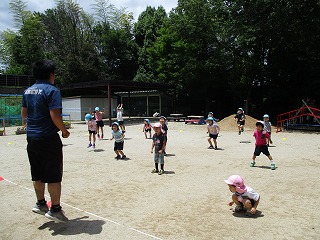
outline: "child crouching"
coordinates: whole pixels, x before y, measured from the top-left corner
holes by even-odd
[[[225,181],[228,185],[229,186],[229,190],[233,193],[231,202],[229,202],[229,207],[236,203],[236,206],[234,210],[236,212],[240,212],[244,210],[246,210],[248,215],[249,214],[253,214],[252,215],[256,214],[256,210],[260,200],[260,195],[253,190],[253,189],[249,187],[244,185],[244,182],[242,178],[238,175],[232,175],[226,180]]]

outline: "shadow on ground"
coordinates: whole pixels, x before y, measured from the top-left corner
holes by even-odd
[[[168,157],[177,156],[174,154],[168,154],[168,153],[164,156]]]
[[[248,215],[245,211],[239,212],[233,212],[233,216],[240,218],[255,218],[264,217],[264,216],[261,211],[257,210],[255,215],[249,214]]]
[[[55,236],[58,235],[74,235],[83,234],[83,233],[91,235],[100,234],[102,231],[102,225],[106,222],[102,220],[83,220],[90,217],[86,216],[83,217],[69,220],[67,223],[57,223],[53,221],[52,221],[45,223],[38,228],[39,230],[43,230],[48,229],[49,231],[53,231],[51,235]]]
[[[269,166],[257,166],[257,165],[253,167],[257,168],[266,169],[270,170],[272,168]],[[276,166],[276,168],[277,168],[277,167]]]

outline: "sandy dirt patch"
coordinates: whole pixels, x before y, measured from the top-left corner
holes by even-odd
[[[113,142],[106,140],[98,141],[96,150],[86,148],[89,141],[85,124],[73,124],[70,138],[64,140],[64,169],[62,206],[70,220],[67,224],[54,223],[43,216],[32,213],[31,209],[36,201],[31,181],[27,156],[25,135],[14,135],[14,128],[7,128],[7,136],[0,137],[1,164],[0,175],[4,180],[0,181],[1,211],[0,227],[1,239],[164,239],[233,239],[237,238],[258,239],[319,239],[320,231],[320,216],[316,202],[318,198],[317,184],[319,180],[320,164],[320,135],[315,133],[288,132],[272,133],[274,145],[269,149],[277,165],[277,169],[272,171],[266,156],[258,156],[256,167],[249,167],[254,148],[253,127],[249,123],[242,135],[238,135],[235,121],[225,125],[221,119],[221,131],[218,141],[219,150],[208,150],[206,127],[202,125],[188,125],[181,122],[169,122],[168,142],[165,169],[167,173],[162,176],[151,174],[153,167],[153,156],[150,152],[151,140],[145,139],[142,130],[142,124],[131,124],[127,129],[124,151],[128,157],[127,161],[114,159]],[[244,179],[246,184],[262,195],[257,216],[251,217],[233,213],[228,204],[232,196],[223,180],[233,174],[240,174]],[[109,128],[105,126],[105,136],[109,138],[111,134]]]

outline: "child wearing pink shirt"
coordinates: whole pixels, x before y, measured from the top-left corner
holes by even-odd
[[[97,125],[97,133],[98,139],[102,139],[104,138],[103,128],[104,126],[103,119],[102,119],[104,112],[99,110],[101,109],[98,107],[96,107],[94,113],[95,118]],[[100,138],[99,129],[101,129],[101,138]]]
[[[275,170],[276,168],[275,162],[274,162],[272,157],[269,152],[267,144],[267,139],[270,139],[270,134],[269,136],[268,132],[264,131],[264,122],[262,121],[258,121],[256,124],[256,129],[254,132],[253,136],[255,137],[256,141],[255,146],[255,150],[253,154],[252,161],[250,166],[253,167],[255,166],[255,161],[256,157],[260,155],[261,152],[266,155],[269,159],[271,163],[271,170]]]
[[[95,149],[96,135],[97,128],[97,124],[95,120],[94,121],[94,116],[88,113],[85,117],[87,126],[88,126],[89,138],[89,144],[87,148],[93,147],[91,148]],[[93,140],[93,142],[90,141]]]

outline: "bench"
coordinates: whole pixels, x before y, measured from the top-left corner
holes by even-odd
[[[170,116],[172,117],[167,117],[167,120],[170,121],[170,120],[177,121],[181,121],[179,120],[185,121],[186,119],[186,117],[174,116]]]
[[[200,119],[187,119],[186,121],[185,119],[185,124],[189,123],[198,124],[200,121]]]

